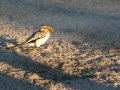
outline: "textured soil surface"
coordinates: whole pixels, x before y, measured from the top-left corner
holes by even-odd
[[[120,90],[120,16],[120,4],[119,0],[90,0],[86,2],[83,0],[49,0],[51,1],[45,0],[23,0],[19,1],[15,0],[0,0],[0,90],[27,90],[25,89],[32,90]],[[38,29],[40,25],[51,25],[55,29],[55,33],[51,36],[47,43],[39,48],[31,48],[24,46],[14,48],[10,50],[5,49],[2,47],[9,47],[23,42],[34,32]]]

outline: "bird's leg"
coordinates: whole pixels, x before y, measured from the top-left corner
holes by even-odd
[[[29,43],[28,46],[31,47],[35,47],[35,43]]]
[[[42,52],[43,50],[44,49],[40,46],[38,47],[34,48],[38,51]]]

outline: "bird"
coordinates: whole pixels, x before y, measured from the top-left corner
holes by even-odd
[[[51,33],[55,32],[54,31],[54,30],[51,26],[43,25],[41,26],[40,26],[39,30],[35,32],[27,39],[26,40],[26,41],[20,44],[18,44],[14,46],[10,47],[6,47],[6,49],[8,49],[16,47],[23,45],[28,44],[31,46],[40,47],[42,45],[44,45],[46,41],[50,38]]]

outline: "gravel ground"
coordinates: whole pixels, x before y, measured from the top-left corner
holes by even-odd
[[[112,1],[114,0],[103,1],[105,0],[90,0],[86,2],[83,0],[70,0],[60,0],[62,1],[56,0],[50,0],[49,4],[46,0],[24,0],[20,1],[14,0],[0,0],[0,47],[4,47],[5,46],[9,47],[22,42],[26,40],[32,33],[38,29],[40,25],[49,25],[54,26],[55,32],[48,41],[45,45],[40,48],[36,48],[32,49],[24,46],[15,48],[11,50],[7,50],[2,48],[0,48],[0,86],[1,90],[27,90],[25,89],[32,90],[64,90],[120,90],[120,29],[119,31],[120,25],[120,20],[119,13],[120,9],[119,6],[120,2],[118,0]]]

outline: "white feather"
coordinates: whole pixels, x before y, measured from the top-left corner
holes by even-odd
[[[50,36],[50,32],[48,32],[45,37],[37,40],[36,41],[35,43],[36,47],[40,47],[40,45],[42,45],[47,41]]]

